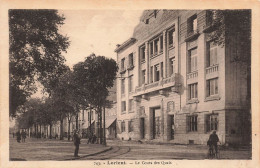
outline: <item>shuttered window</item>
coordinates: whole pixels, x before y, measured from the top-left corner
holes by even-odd
[[[197,88],[198,84],[199,83],[195,83],[193,84],[189,84],[188,87],[188,97],[189,99],[198,98],[198,86]]]
[[[207,80],[206,83],[206,91],[207,95],[206,95],[207,97],[218,94],[218,78],[214,78],[214,79]]]
[[[218,64],[217,55],[217,46],[218,45],[214,44],[214,42],[210,41],[212,42],[208,42],[207,45],[207,67],[213,66],[217,64]]]
[[[198,131],[197,130],[198,120],[198,116],[196,115],[190,115],[192,116],[187,116],[187,131],[192,132]]]
[[[188,64],[188,69],[189,73],[192,72],[196,71],[197,69],[197,48],[195,48],[190,50],[189,49]]]

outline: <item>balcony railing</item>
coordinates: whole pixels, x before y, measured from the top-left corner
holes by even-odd
[[[176,81],[176,75],[170,77],[163,79],[162,79],[159,81],[154,82],[149,84],[143,84],[142,86],[136,87],[134,96],[138,96],[143,94],[166,88],[174,86]]]
[[[198,71],[195,71],[187,74],[187,79],[189,79],[196,78],[198,75]]]
[[[211,66],[206,68],[206,74],[210,74],[211,73],[219,71],[218,70],[218,64]]]

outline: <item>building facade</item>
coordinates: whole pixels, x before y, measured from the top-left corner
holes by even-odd
[[[115,49],[119,68],[117,84],[117,124],[118,128],[117,133],[119,139],[126,140],[141,140],[164,141],[186,144],[206,144],[210,134],[214,130],[216,130],[221,143],[241,143],[250,141],[250,133],[249,128],[243,128],[243,124],[250,125],[248,118],[250,118],[247,89],[250,85],[245,77],[245,68],[235,62],[231,61],[232,57],[240,55],[242,48],[238,42],[240,36],[231,33],[225,37],[228,42],[223,46],[219,46],[212,41],[210,34],[214,32],[216,26],[212,24],[212,18],[215,12],[203,10],[146,10],[140,18],[140,23],[135,27],[133,36]]]

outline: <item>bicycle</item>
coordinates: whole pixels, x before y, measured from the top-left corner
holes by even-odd
[[[218,144],[216,149],[216,146],[212,145],[210,145],[208,152],[207,158],[210,159],[220,159],[220,152]]]

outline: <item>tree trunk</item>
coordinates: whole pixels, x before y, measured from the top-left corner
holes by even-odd
[[[40,124],[40,137],[38,138],[42,138],[42,129]]]
[[[100,130],[99,135],[100,133],[100,144],[104,143],[103,142],[103,138],[102,134],[103,136],[102,127],[102,108],[99,108],[100,120],[99,119]]]
[[[104,132],[103,137],[104,138],[103,141],[104,146],[106,146],[106,133],[105,120],[105,105],[103,108],[103,134]]]
[[[50,134],[49,138],[52,139],[52,124],[50,124]]]
[[[71,118],[68,117],[68,141],[70,141],[70,130]]]
[[[91,109],[90,107],[89,118],[89,125],[90,123],[89,128],[89,132],[91,136],[92,134],[92,132],[91,123],[92,125],[91,120]]]
[[[78,119],[78,112],[75,117],[76,119],[76,129],[79,130],[78,124],[79,126]]]
[[[37,124],[34,124],[35,129],[33,134],[35,134],[32,136],[36,137],[37,135]]]
[[[60,119],[60,140],[63,140],[63,119]]]

